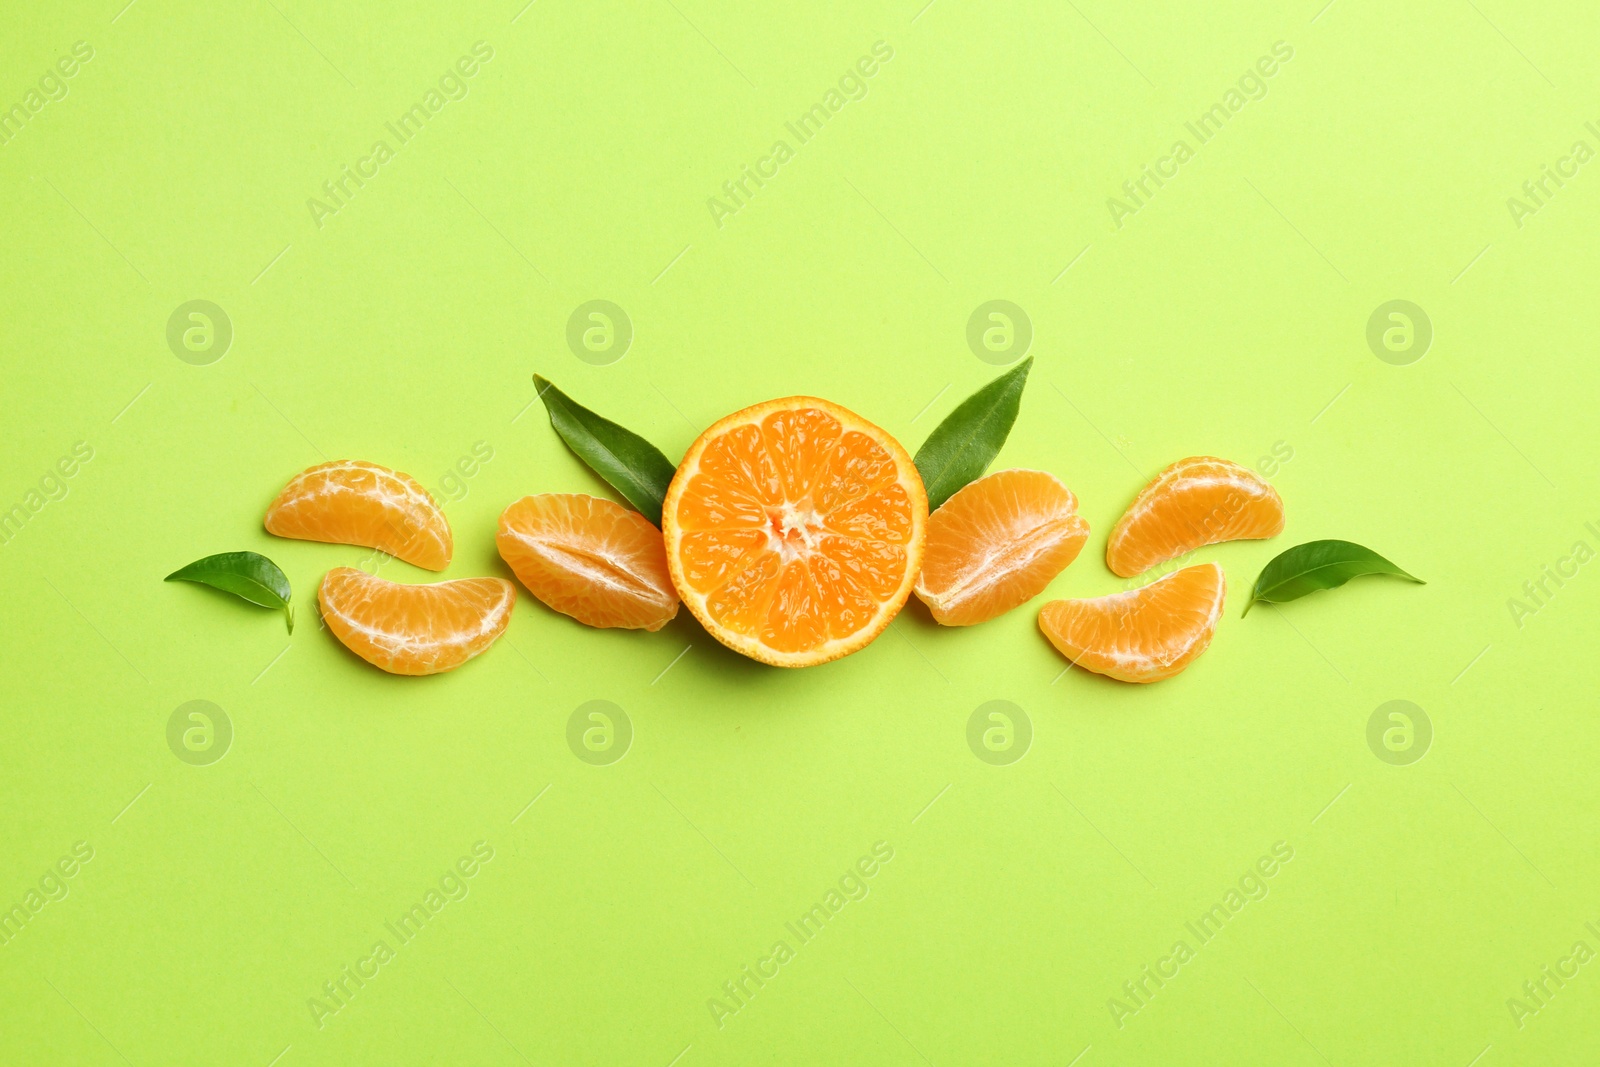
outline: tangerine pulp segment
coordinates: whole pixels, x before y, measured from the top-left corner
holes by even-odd
[[[405,561],[437,572],[447,568],[454,550],[450,527],[438,503],[415,479],[403,473],[366,461],[348,460],[319,464],[302,472],[289,481],[270,505],[265,518],[266,529],[277,536],[322,542],[358,545],[378,549]]]
[[[398,584],[354,568],[340,567],[329,571],[318,589],[323,618],[336,638],[359,657],[391,674],[426,675],[451,670],[483,652],[506,630],[516,598],[515,587],[508,579],[474,578],[419,585]]]
[[[1089,535],[1089,525],[1077,512],[1077,499],[1059,479],[1043,471],[1012,469],[992,473],[967,484],[930,515],[924,561],[914,592],[928,606],[935,620],[944,625],[972,625],[997,617],[1041,593],[1051,580],[1077,557]]]
[[[1270,538],[1282,531],[1285,519],[1283,501],[1274,488],[1255,472],[1231,461],[1207,456],[1185,458],[1167,467],[1142,490],[1111,531],[1106,548],[1106,563],[1117,576],[1131,577],[1202,546],[1231,540]]]
[[[1227,587],[1222,567],[1214,562],[1183,568],[1141,588],[1091,599],[1058,600],[1045,605],[1039,616],[1039,626],[1052,644],[1076,666],[1127,682],[1148,683],[1168,678],[1182,671],[1208,647],[1222,612]]]
[[[534,596],[546,605],[589,626],[658,630],[677,615],[679,599],[670,577],[662,533],[641,514],[604,499],[582,494],[543,494],[524,497],[508,506],[501,516],[496,541],[500,555]]]

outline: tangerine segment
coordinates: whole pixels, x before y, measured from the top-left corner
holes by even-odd
[[[905,603],[921,565],[928,521],[926,492],[910,456],[891,435],[837,404],[808,396],[766,402],[727,416],[708,429],[688,450],[668,491],[663,512],[667,565],[679,595],[711,635],[738,652],[776,666],[810,666],[842,657],[871,643]]]
[[[952,626],[972,625],[997,617],[1041,593],[1053,578],[1077,557],[1088,537],[1089,525],[1077,512],[1077,499],[1059,479],[1043,471],[1012,469],[990,474],[963,487],[930,515],[925,558],[914,590],[939,623]]]
[[[679,600],[668,571],[662,532],[640,514],[608,500],[581,494],[544,494],[525,497],[511,504],[501,515],[496,541],[501,557],[535,597],[553,609],[590,626],[658,630],[677,615]]]
[[[514,584],[502,578],[475,578],[420,585],[401,585],[353,568],[335,568],[327,573],[318,592],[324,620],[337,639],[359,657],[387,672],[405,675],[426,675],[451,670],[486,650],[507,627],[516,597]]]
[[[1202,546],[1231,540],[1270,538],[1283,530],[1285,516],[1282,499],[1273,487],[1253,471],[1228,460],[1202,456],[1183,459],[1165,469],[1143,489],[1110,532],[1105,557],[1110,570],[1122,577],[1131,577]]]
[[[292,478],[267,509],[265,528],[277,536],[374,548],[424,568],[441,572],[448,566],[454,549],[450,527],[439,505],[414,477],[364,460],[327,462],[310,468]]]
[[[1040,611],[1039,626],[1051,643],[1076,666],[1127,682],[1151,683],[1181,672],[1208,647],[1223,609],[1226,587],[1222,566],[1209,563],[1184,568],[1141,588],[1097,598],[1052,601]]]

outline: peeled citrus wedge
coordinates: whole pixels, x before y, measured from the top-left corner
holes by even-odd
[[[580,494],[542,494],[522,498],[509,506],[501,516],[496,540],[500,554],[522,583],[544,604],[589,626],[658,630],[678,614],[679,599],[669,575],[662,532],[640,514],[608,500]]]
[[[1096,598],[1052,601],[1040,611],[1039,626],[1051,643],[1076,666],[1127,682],[1151,683],[1181,672],[1208,647],[1223,609],[1226,587],[1221,565],[1208,563],[1182,569],[1138,589]]]
[[[1203,456],[1186,458],[1169,466],[1144,488],[1111,531],[1106,548],[1106,563],[1117,576],[1131,577],[1202,546],[1231,540],[1270,538],[1283,530],[1285,506],[1274,488],[1253,471],[1227,460]]]
[[[453,669],[486,650],[505,631],[516,599],[515,586],[505,578],[475,578],[420,585],[397,584],[353,568],[335,568],[327,573],[318,591],[324,620],[337,639],[361,658],[387,672],[404,675],[429,675]]]
[[[309,468],[293,478],[270,504],[265,521],[266,530],[278,536],[331,543],[351,544],[374,548],[426,569],[441,571],[449,565],[453,549],[451,530],[441,508],[421,485],[408,475],[372,463],[352,460],[331,462]]]
[[[759,404],[723,418],[692,444],[678,469],[664,502],[663,523],[669,572],[683,602],[715,638],[743,654],[776,666],[797,667],[821,664],[859,650],[880,634],[907,600],[922,560],[928,517],[926,493],[912,459],[891,435],[837,404],[810,397],[792,397]]]
[[[989,474],[961,488],[929,517],[925,556],[914,590],[940,624],[955,626],[981,623],[1013,609],[1042,592],[1049,582],[1077,557],[1089,534],[1088,524],[1077,512],[1077,499],[1057,477],[1041,471],[1014,469]]]

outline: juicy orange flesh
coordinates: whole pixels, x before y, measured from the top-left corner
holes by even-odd
[[[359,545],[378,549],[407,562],[433,570],[443,570],[450,561],[453,545],[448,523],[436,502],[418,482],[406,474],[363,461],[335,461],[310,468],[290,480],[269,508],[265,522],[268,531],[279,536],[323,542]]]
[[[1204,564],[1185,568],[1137,590],[1090,599],[1054,601],[1041,610],[1039,623],[1053,645],[1078,666],[1127,681],[1155,681],[1180,672],[1208,646],[1222,609],[1226,584],[1220,565]]]
[[[939,622],[948,625],[968,625],[992,619],[1038,595],[1056,575],[1076,558],[1088,537],[1089,525],[1077,512],[1077,499],[1060,481],[1045,471],[1005,470],[986,476],[963,487],[930,516],[924,558],[916,590]]]
[[[773,411],[758,423],[738,425],[708,443],[677,504],[676,519],[682,534],[678,556],[686,584],[705,598],[705,609],[719,625],[779,652],[800,652],[860,632],[905,582],[908,544],[914,529],[914,507],[890,454],[871,436],[845,428],[831,413],[814,407]]]
[[[337,638],[360,657],[391,673],[415,675],[436,673],[455,668],[488,648],[507,626],[515,600],[515,586],[501,578],[474,578],[423,585],[397,584],[352,568],[335,568],[327,573],[318,592],[325,622]]]
[[[1228,460],[1194,456],[1171,465],[1145,487],[1113,529],[1107,544],[1107,565],[1119,576],[1130,577],[1202,546],[1232,540],[1272,537],[1283,530],[1284,518],[1283,502],[1272,486],[1254,472]]]
[[[546,605],[591,626],[658,630],[677,614],[679,600],[670,578],[662,532],[639,514],[608,500],[580,494],[539,494],[512,503],[501,516],[497,538],[499,553],[525,587]]]

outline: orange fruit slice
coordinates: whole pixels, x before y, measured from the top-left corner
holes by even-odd
[[[501,515],[496,541],[501,557],[536,598],[553,609],[590,626],[658,630],[677,615],[679,599],[670,577],[662,532],[640,514],[608,500],[580,494],[544,494],[525,497],[511,504]]]
[[[515,587],[508,579],[474,578],[419,585],[397,584],[353,568],[341,567],[328,571],[318,591],[324,621],[337,639],[359,657],[387,672],[405,675],[426,675],[451,670],[486,650],[507,627],[516,597]]]
[[[423,486],[410,476],[373,463],[351,460],[326,463],[311,467],[292,478],[270,505],[265,518],[266,529],[277,536],[374,548],[424,568],[437,571],[447,568],[453,552],[452,532],[441,508]]]
[[[1239,539],[1271,538],[1284,529],[1284,507],[1278,492],[1254,471],[1227,460],[1203,456],[1186,458],[1170,465],[1145,487],[1110,532],[1106,552],[1107,566],[1120,577],[1133,577],[1160,563],[1176,558],[1201,546]]]
[[[705,431],[688,450],[669,488],[662,515],[670,576],[684,602],[715,639],[748,656],[776,666],[802,667],[837,659],[870,644],[905,604],[921,563],[928,519],[926,492],[911,458],[891,435],[837,404],[810,397],[792,397],[759,404],[725,417]]]
[[[1074,664],[1121,681],[1145,683],[1161,680],[1181,672],[1208,647],[1223,609],[1226,587],[1221,565],[1209,563],[1184,568],[1141,588],[1097,598],[1052,601],[1041,610],[1039,624],[1047,639]]]
[[[1059,479],[1043,471],[1014,469],[991,473],[964,486],[929,516],[925,557],[914,591],[941,625],[961,626],[984,622],[1017,607],[1042,592],[1052,579],[1077,557],[1088,537],[1089,525],[1077,512],[1077,499]]]

